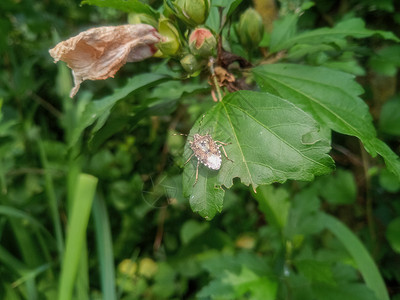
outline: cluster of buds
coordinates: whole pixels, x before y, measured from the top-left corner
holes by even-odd
[[[211,31],[205,28],[197,28],[192,31],[189,37],[189,49],[190,53],[186,54],[180,61],[183,68],[190,74],[196,74],[206,63],[209,57],[216,54],[217,42],[215,36],[211,32]]]
[[[178,29],[172,21],[165,18],[161,19],[158,25],[159,32],[163,38],[161,42],[157,44],[159,50],[161,55],[169,57],[171,56],[180,57],[180,63],[184,70],[190,74],[196,74],[203,67],[205,59],[210,56],[215,55],[217,43],[215,37],[210,30],[196,26],[203,25],[208,16],[210,9],[210,0],[174,0],[176,1],[167,0],[166,2],[168,11],[171,15],[182,21],[189,27],[198,27],[193,29],[186,43],[183,38]]]
[[[129,25],[101,27],[88,30],[57,45],[49,51],[55,61],[64,60],[73,72],[75,86],[71,92],[71,98],[75,95],[84,80],[100,80],[113,76],[125,63],[138,61],[153,57],[172,57],[180,60],[181,65],[186,72],[193,76],[199,73],[206,64],[210,57],[215,56],[217,51],[217,39],[209,29],[203,27],[210,11],[210,0],[165,0],[165,7],[164,16],[159,17],[158,14],[133,13],[128,16]],[[261,16],[253,9],[248,9],[241,17],[236,29],[241,43],[245,47],[251,49],[257,47],[263,37],[263,28]],[[179,29],[184,22],[188,29],[183,35]]]

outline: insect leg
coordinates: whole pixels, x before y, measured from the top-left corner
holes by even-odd
[[[214,142],[219,143],[225,146],[228,145],[233,144],[231,143],[225,143],[220,141],[216,141]]]
[[[198,159],[197,164],[196,172],[195,183],[192,185],[195,186],[198,180],[198,173],[199,165],[200,161]]]
[[[192,154],[189,158],[184,164],[185,165],[189,162],[194,155],[194,153],[192,153]]]
[[[233,160],[232,160],[228,157],[224,147],[222,144],[218,146],[221,147],[223,150],[225,156],[229,161],[233,162]],[[228,145],[224,143],[222,143],[225,145]],[[218,142],[220,143],[222,142]]]

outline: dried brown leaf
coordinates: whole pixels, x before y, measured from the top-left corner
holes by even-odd
[[[136,24],[133,25],[109,26],[89,29],[65,41],[61,42],[49,51],[55,62],[60,60],[65,61],[72,70],[75,85],[70,94],[71,99],[76,94],[79,89],[81,83],[85,80],[102,80],[112,76],[127,62],[134,62],[143,60],[152,56],[157,50],[154,45],[160,41],[160,35],[154,27],[144,24]]]

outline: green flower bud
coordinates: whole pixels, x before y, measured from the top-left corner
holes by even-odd
[[[190,74],[192,74],[199,70],[201,66],[198,62],[195,56],[191,54],[186,54],[180,61],[180,62],[185,71],[189,73]]]
[[[142,13],[129,13],[128,16],[128,23],[131,24],[147,24],[157,28],[158,22],[155,18],[150,15]]]
[[[212,33],[207,29],[203,28],[196,28],[191,34],[189,38],[189,47],[191,51],[194,55],[202,56],[204,57],[213,55],[216,51],[217,43],[216,39]]]
[[[161,42],[157,44],[158,49],[162,52],[163,55],[168,56],[173,56],[177,54],[180,48],[180,36],[178,31],[176,27],[167,19],[160,19],[158,27],[158,31],[161,35]]]
[[[258,12],[252,8],[248,8],[240,17],[239,23],[237,27],[237,32],[241,43],[244,47],[252,49],[256,48],[262,40],[264,29],[262,18]]]
[[[183,21],[188,25],[194,27],[201,24],[204,24],[208,16],[210,9],[210,0],[177,0],[173,1],[167,0],[167,3],[169,7],[177,17]]]

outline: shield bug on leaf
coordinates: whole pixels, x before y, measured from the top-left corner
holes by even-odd
[[[193,135],[193,140],[189,141],[189,145],[193,152],[185,163],[185,165],[191,160],[194,155],[198,159],[197,163],[196,172],[195,182],[193,186],[197,183],[198,179],[198,171],[200,163],[213,170],[220,170],[222,161],[220,149],[221,147],[225,156],[228,160],[233,162],[227,155],[224,146],[229,145],[229,143],[225,143],[220,141],[215,141],[210,134],[201,135],[197,133]],[[199,124],[201,125],[204,115],[203,116]],[[178,134],[181,135],[188,136],[185,134]]]

